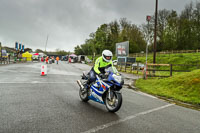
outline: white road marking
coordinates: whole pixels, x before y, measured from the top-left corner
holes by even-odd
[[[81,133],[94,133],[100,130],[102,130],[106,128],[110,127],[114,125],[116,125],[123,122],[133,119],[137,117],[151,113],[168,107],[175,105],[173,104],[169,104],[156,108],[142,112],[139,113],[134,115],[129,116],[123,119],[120,119],[116,121],[113,121],[109,123],[102,125],[98,126],[87,131]]]
[[[138,92],[134,91],[134,93],[136,93],[140,95],[142,95],[156,99],[158,99],[158,98],[149,94],[144,93],[139,91]]]
[[[63,84],[72,83],[77,84],[77,82],[76,81],[72,82],[41,82],[37,81],[33,81],[31,82],[0,82],[0,84]]]
[[[149,94],[144,93],[140,91],[136,91],[131,89],[127,89],[125,90],[136,94],[137,94],[145,96],[156,99],[158,99],[158,98]]]

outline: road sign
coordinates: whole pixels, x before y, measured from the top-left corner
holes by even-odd
[[[151,19],[151,16],[147,16],[146,19],[148,21],[152,20]]]
[[[116,43],[116,53],[117,57],[120,56],[121,56],[125,57],[129,55],[129,41],[125,41],[127,42]]]

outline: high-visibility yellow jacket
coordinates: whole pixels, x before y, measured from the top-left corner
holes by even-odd
[[[97,74],[104,73],[105,68],[111,66],[113,67],[112,59],[110,62],[105,62],[102,57],[102,56],[98,58],[97,58],[95,62],[94,69],[94,70]]]

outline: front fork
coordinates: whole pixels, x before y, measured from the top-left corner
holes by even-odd
[[[120,93],[121,95],[121,92],[120,91],[116,91],[112,92],[109,87],[108,94],[108,99],[111,100],[112,100],[112,99],[114,95],[114,93]]]
[[[108,92],[108,99],[111,100],[112,100],[114,94],[113,93],[110,89],[109,87]]]
[[[111,92],[109,87],[108,94],[109,92],[108,99],[111,100]]]

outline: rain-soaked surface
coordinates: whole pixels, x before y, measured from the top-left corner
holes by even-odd
[[[151,132],[150,133],[180,132],[183,133],[199,133],[200,129],[200,112],[171,104],[159,99],[128,89],[125,87],[122,89],[123,101],[121,109],[115,113],[110,113],[106,110],[105,106],[91,101],[85,103],[80,100],[78,93],[79,89],[76,80],[80,79],[81,71],[88,71],[92,68],[83,64],[69,64],[66,62],[59,62],[59,64],[48,64],[47,69],[47,76],[40,76],[40,70],[42,63],[35,63],[13,64],[4,66],[0,66],[0,133],[25,133],[29,132],[54,133],[71,133],[86,132],[119,133],[117,132],[132,133],[136,132],[141,133]]]

